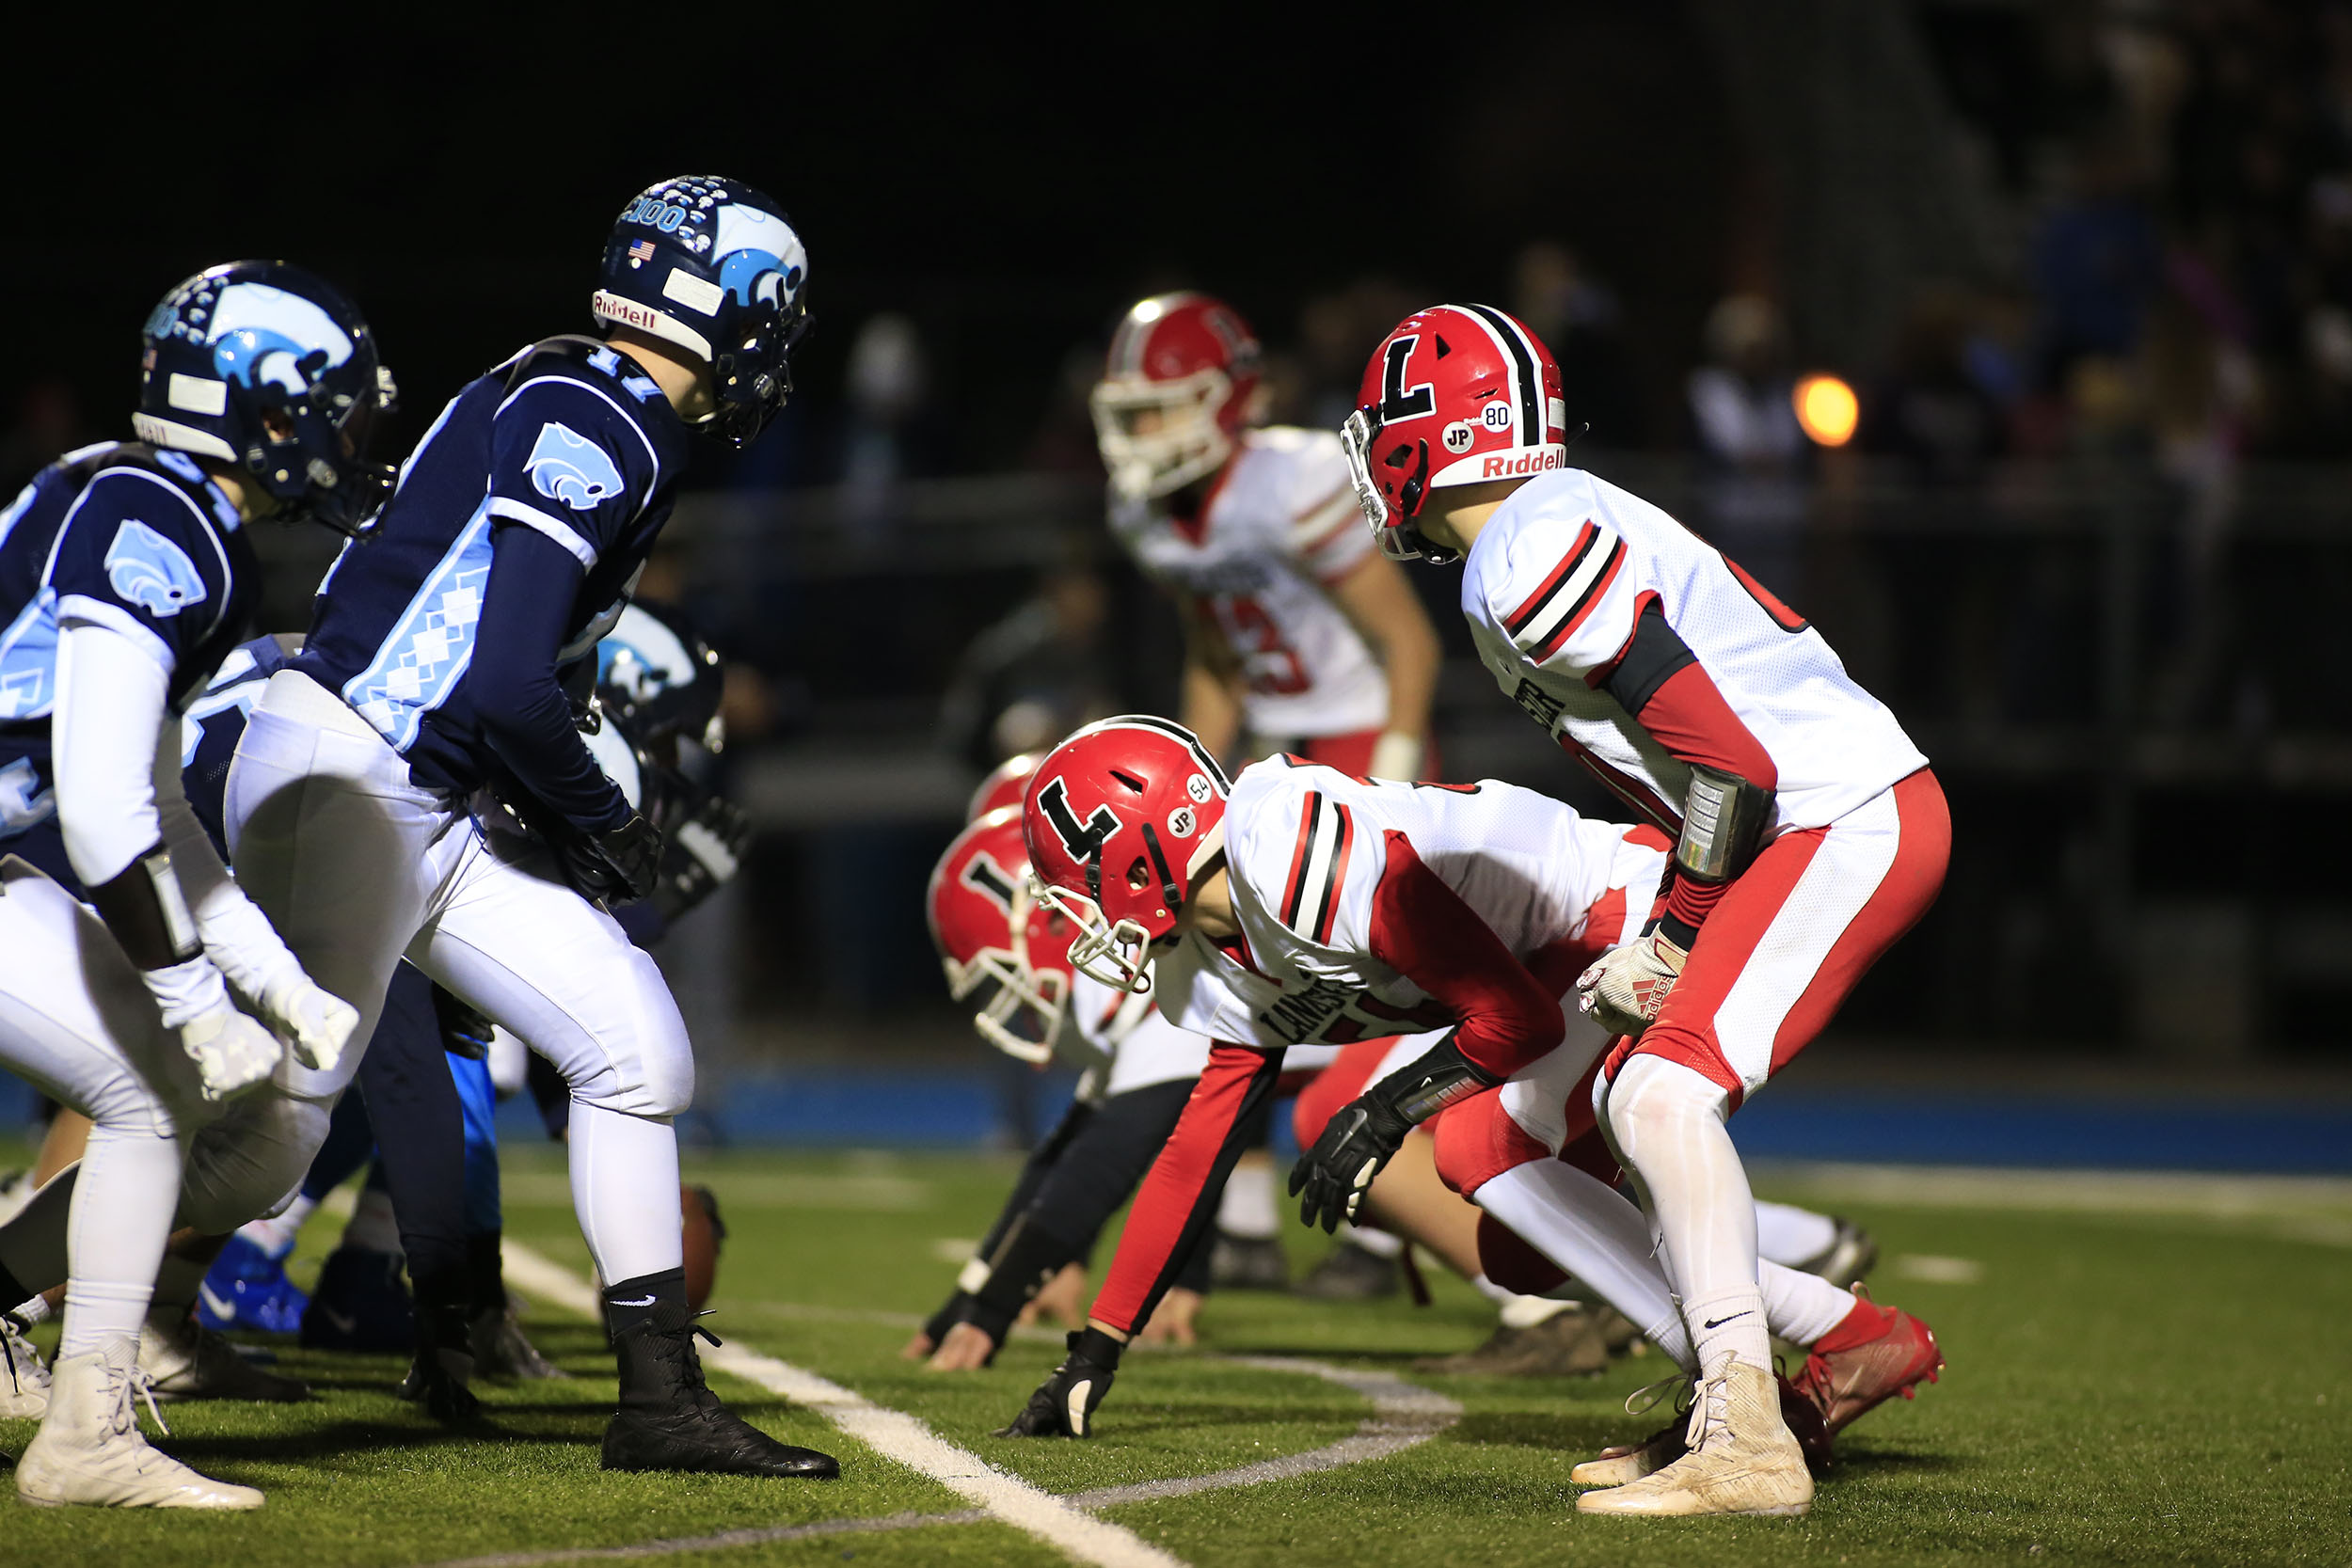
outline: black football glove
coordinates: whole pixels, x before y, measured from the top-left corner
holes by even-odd
[[[559,847],[570,880],[577,889],[592,899],[617,906],[647,896],[658,883],[664,840],[658,827],[634,810],[622,824],[599,833],[575,832],[564,835]]]
[[[691,816],[667,828],[659,880],[653,892],[654,904],[666,921],[675,921],[735,877],[751,833],[751,820],[741,810],[722,798],[711,796],[704,798]]]
[[[1335,1114],[1313,1146],[1291,1170],[1288,1192],[1300,1199],[1301,1223],[1333,1232],[1341,1219],[1355,1219],[1365,1192],[1414,1127],[1446,1106],[1502,1082],[1460,1054],[1450,1032],[1436,1047],[1379,1083]]]
[[[1009,1426],[993,1433],[1001,1437],[1036,1436],[1089,1437],[1092,1433],[1092,1417],[1112,1384],[1122,1345],[1108,1335],[1090,1326],[1067,1336],[1068,1354],[1050,1378],[1033,1393],[1025,1408]]]
[[[478,1060],[487,1059],[495,1025],[493,1021],[437,984],[432,992],[434,1007],[444,1048],[449,1053]]]

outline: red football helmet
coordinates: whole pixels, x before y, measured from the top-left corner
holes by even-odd
[[[1024,805],[1023,826],[1039,902],[1064,909],[1081,927],[1069,958],[1090,977],[1133,994],[1149,990],[1146,949],[1172,930],[1197,872],[1220,845],[1229,782],[1216,762],[1188,728],[1150,716],[1121,716],[1086,726],[1050,752],[1032,776]]]
[[[1566,412],[1558,363],[1541,341],[1519,321],[1492,307],[1440,305],[1414,313],[1391,331],[1370,358],[1359,392],[1359,406],[1341,430],[1360,505],[1383,551],[1393,559],[1452,561],[1455,553],[1432,546],[1412,525],[1432,488],[1534,475],[1566,467]]]
[[[1146,298],[1129,310],[1114,335],[1104,377],[1093,389],[1090,401],[1100,450],[1117,493],[1133,501],[1166,496],[1224,466],[1249,417],[1249,407],[1261,378],[1259,343],[1250,327],[1231,307],[1208,295],[1184,292]]]
[[[1044,754],[1041,751],[1017,753],[1000,763],[977,786],[968,805],[965,820],[969,823],[999,808],[1017,807],[1022,803],[1027,782]]]
[[[931,874],[926,901],[930,927],[955,1000],[976,1006],[975,1027],[984,1039],[1022,1061],[1041,1065],[1053,1056],[1052,1044],[1067,1006],[1073,978],[1070,947],[1079,929],[1066,911],[1047,907],[1033,899],[1020,811],[1009,806],[992,811],[967,826],[951,844]]]

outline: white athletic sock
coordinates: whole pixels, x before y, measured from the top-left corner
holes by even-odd
[[[1484,1296],[1500,1307],[1520,1298],[1517,1294],[1497,1285],[1482,1273],[1470,1277],[1469,1283]]]
[[[1713,1370],[1724,1355],[1770,1370],[1770,1340],[1759,1277],[1754,1200],[1744,1170],[1724,1125],[1725,1091],[1691,1068],[1655,1056],[1636,1054],[1620,1069],[1605,1101],[1614,1144],[1640,1185],[1657,1225],[1700,1369]]]
[[[1667,1355],[1687,1366],[1691,1348],[1663,1271],[1654,1256],[1650,1229],[1638,1210],[1619,1194],[1589,1174],[1553,1159],[1530,1161],[1489,1180],[1470,1195],[1475,1203],[1643,1329]]]
[[[363,1187],[342,1236],[341,1245],[395,1257],[405,1257],[397,1219],[389,1193],[380,1188]]]
[[[1831,1217],[1787,1204],[1759,1200],[1755,1203],[1758,1254],[1761,1259],[1791,1268],[1827,1252],[1836,1240],[1836,1223]]]
[[[1245,1152],[1232,1169],[1221,1196],[1216,1228],[1227,1234],[1247,1239],[1271,1239],[1278,1236],[1279,1227],[1275,1203],[1274,1172],[1270,1156],[1261,1149]]]
[[[683,1266],[682,1226],[676,1138],[670,1119],[638,1117],[573,1100],[567,1136],[571,1181],[577,1216],[602,1281],[627,1281]]]
[[[1390,1231],[1361,1227],[1343,1222],[1337,1231],[1340,1241],[1379,1258],[1393,1259],[1401,1253],[1404,1243],[1400,1238]]]
[[[60,1356],[102,1351],[126,1338],[135,1345],[153,1289],[176,1206],[182,1165],[181,1146],[171,1137],[102,1125],[92,1128],[74,1190],[69,1232],[70,1279],[61,1333]]]
[[[282,1258],[291,1252],[302,1226],[318,1206],[317,1200],[304,1194],[297,1194],[285,1211],[276,1216],[252,1221],[240,1227],[238,1234],[273,1257]]]
[[[1820,1277],[1765,1260],[1760,1265],[1760,1283],[1768,1323],[1773,1334],[1792,1343],[1808,1347],[1850,1315],[1858,1299],[1850,1291]]]
[[[38,1294],[8,1310],[27,1327],[46,1321],[51,1314],[50,1304],[45,1296]]]

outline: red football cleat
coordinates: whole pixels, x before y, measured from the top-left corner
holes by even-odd
[[[1818,1341],[1794,1381],[1796,1388],[1819,1408],[1829,1433],[1835,1434],[1896,1393],[1911,1400],[1920,1380],[1937,1381],[1945,1361],[1932,1331],[1923,1321],[1899,1309],[1880,1307],[1864,1297],[1847,1321]]]

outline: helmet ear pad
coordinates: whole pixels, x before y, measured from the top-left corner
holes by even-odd
[[[1422,438],[1416,443],[1417,454],[1414,470],[1398,490],[1398,511],[1403,517],[1413,518],[1419,515],[1426,497],[1431,463],[1428,442]],[[1391,456],[1390,467],[1401,468],[1406,449],[1400,447]]]

